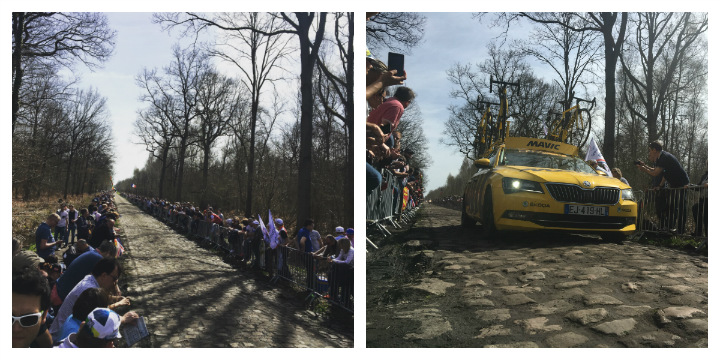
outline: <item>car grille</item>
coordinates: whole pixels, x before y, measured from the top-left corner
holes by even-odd
[[[616,204],[619,200],[619,196],[620,190],[616,188],[610,188],[600,187],[593,189],[584,189],[576,185],[566,184],[545,184],[551,196],[557,201],[566,202],[605,205],[609,205]]]

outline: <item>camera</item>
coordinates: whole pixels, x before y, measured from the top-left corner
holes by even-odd
[[[636,165],[642,165],[643,163],[643,162],[639,160],[635,160],[634,163]]]

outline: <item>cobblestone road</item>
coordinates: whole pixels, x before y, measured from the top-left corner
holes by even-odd
[[[270,285],[264,280],[255,279],[253,275],[234,269],[213,252],[202,248],[132,205],[119,195],[116,199],[121,217],[120,226],[125,234],[129,252],[126,260],[128,283],[125,293],[132,301],[130,308],[145,317],[151,336],[138,345],[149,347],[353,347],[352,326],[328,324],[305,309],[292,290],[282,286]]]
[[[628,241],[621,245],[586,236],[541,234],[502,236],[495,240],[481,240],[480,227],[464,229],[459,226],[460,212],[427,204],[414,228],[409,231],[394,251],[391,245],[369,255],[368,272],[367,328],[368,347],[708,347],[708,257]],[[401,253],[406,268],[419,267],[415,276],[406,275],[405,279],[389,270],[403,260],[392,260],[391,253]]]

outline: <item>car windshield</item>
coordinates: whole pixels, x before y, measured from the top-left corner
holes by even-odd
[[[504,157],[501,162],[502,165],[515,166],[523,166],[567,170],[585,173],[597,174],[587,163],[579,158],[567,155],[544,153],[528,150],[506,149],[504,153]]]

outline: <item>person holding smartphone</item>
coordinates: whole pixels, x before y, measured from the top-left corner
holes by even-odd
[[[415,94],[412,89],[404,86],[401,86],[396,89],[394,96],[389,98],[369,114],[367,122],[378,126],[382,129],[384,134],[391,134],[398,126],[404,110],[411,104],[415,97]],[[386,143],[390,148],[394,148],[394,140],[391,135]]]

